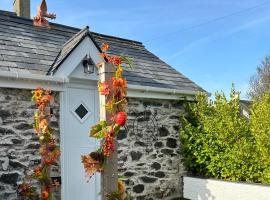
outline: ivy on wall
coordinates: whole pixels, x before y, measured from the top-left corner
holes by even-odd
[[[207,177],[211,177],[228,180],[266,183],[270,183],[270,163],[269,159],[270,153],[270,147],[269,143],[270,133],[270,92],[255,100],[251,109],[251,116],[249,120],[240,114],[239,93],[232,89],[229,100],[223,93],[215,93],[215,100],[209,100],[206,94],[199,94],[196,98],[196,103],[192,103],[187,106],[187,115],[180,118],[183,126],[180,132],[180,139],[182,143],[181,148],[181,152],[183,156],[183,161],[186,168],[193,175],[197,175]]]

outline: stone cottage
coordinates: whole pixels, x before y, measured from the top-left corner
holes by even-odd
[[[119,146],[118,153],[118,166],[120,175],[125,177],[128,193],[136,199],[170,199],[181,195],[182,187],[181,176],[184,172],[178,152],[179,146],[178,134],[180,126],[179,121],[179,116],[184,113],[183,106],[183,100],[192,100],[195,94],[203,90],[189,79],[147,50],[141,42],[106,35],[89,31],[88,27],[80,29],[50,22],[50,28],[39,27],[35,26],[30,18],[30,0],[14,0],[14,12],[0,11],[0,139],[0,194],[5,200],[18,199],[16,191],[18,185],[40,160],[38,151],[39,144],[32,128],[35,106],[31,100],[31,90],[38,86],[54,90],[55,98],[53,108],[54,117],[51,122],[58,135],[61,149],[61,159],[52,176],[61,180],[61,200],[90,200],[99,199],[100,183],[100,176],[96,176],[87,183],[83,167],[80,161],[80,155],[88,153],[97,147],[96,140],[89,139],[89,127],[99,120],[99,105],[97,87],[98,74],[94,66],[85,68],[84,61],[90,58],[95,64],[99,59],[100,45],[105,42],[111,45],[109,53],[117,55],[123,54],[132,57],[134,62],[134,68],[126,70],[125,75],[128,81],[128,124],[126,129],[121,131],[118,137]]]

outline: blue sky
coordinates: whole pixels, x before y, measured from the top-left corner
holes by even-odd
[[[258,0],[203,0],[172,0],[168,1],[164,0],[143,0],[129,1],[123,0],[113,1],[105,0],[101,1],[87,0],[47,0],[49,11],[57,14],[56,22],[77,27],[82,27],[89,25],[91,30],[97,32],[142,41],[148,49],[182,73],[211,93],[222,90],[228,93],[232,83],[235,83],[237,89],[242,92],[242,98],[245,98],[245,94],[247,89],[250,76],[255,73],[256,67],[269,52],[270,48],[270,2],[263,6],[204,25],[197,28],[188,29],[195,25],[200,24],[219,17],[250,8],[268,1]],[[0,0],[0,8],[6,10],[12,10],[12,4],[13,0]],[[40,4],[41,0],[32,0],[32,16],[36,15],[36,7]],[[178,30],[189,29],[185,31]]]

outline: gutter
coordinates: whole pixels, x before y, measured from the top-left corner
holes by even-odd
[[[69,78],[62,77],[58,77],[45,75],[34,74],[28,73],[30,74],[22,73],[7,71],[0,71],[0,78],[12,78],[20,80],[27,80],[44,81],[53,83],[62,84],[69,83]],[[147,86],[133,85],[128,85],[128,89],[130,90],[144,92],[148,92],[161,93],[179,95],[189,95],[193,96],[199,93],[197,92],[199,91],[194,91],[182,90],[166,88],[160,88]]]
[[[199,92],[200,91],[195,91],[183,90],[167,88],[160,88],[147,86],[133,85],[128,85],[128,89],[135,91],[146,92],[161,93],[165,94],[178,95],[192,96],[196,96]]]
[[[69,79],[67,78],[56,77],[43,75],[35,74],[30,74],[22,73],[7,71],[0,71],[0,78],[12,78],[20,80],[27,80],[44,81],[58,84],[62,84],[70,82],[69,81]]]

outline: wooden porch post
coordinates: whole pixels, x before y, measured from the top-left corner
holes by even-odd
[[[106,195],[111,192],[115,192],[119,189],[117,188],[118,174],[118,164],[117,147],[117,143],[115,139],[115,150],[110,156],[104,170],[101,175],[101,188],[102,200],[106,200]],[[100,72],[100,81],[102,82],[106,81],[109,85],[109,87],[111,87],[112,77],[114,74],[114,67],[113,65],[109,63],[105,63],[100,69],[99,74]],[[105,106],[106,102],[108,99],[106,101],[105,95],[99,95],[100,103],[100,120],[105,120],[110,121],[110,116],[106,111]],[[109,98],[111,97],[106,97]]]

